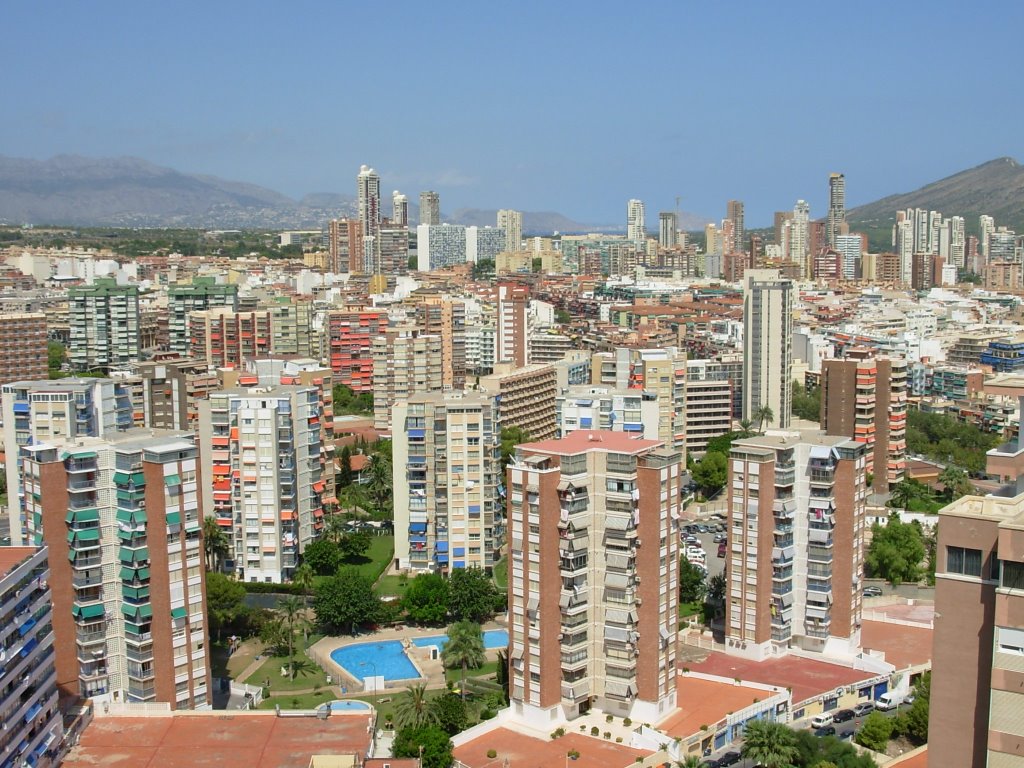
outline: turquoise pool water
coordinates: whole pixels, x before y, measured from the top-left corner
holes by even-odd
[[[483,637],[485,649],[493,649],[504,648],[508,646],[508,634],[507,630],[488,630],[483,632]],[[446,634],[417,638],[411,640],[412,644],[418,647],[424,647],[435,646],[442,650],[449,639]]]
[[[404,652],[401,641],[397,640],[351,644],[334,650],[331,654],[331,659],[355,678],[363,680],[369,677],[382,676],[387,681],[419,678],[419,672]]]
[[[353,710],[366,711],[370,710],[371,706],[366,702],[358,700],[334,700],[327,704],[332,711],[349,711]]]

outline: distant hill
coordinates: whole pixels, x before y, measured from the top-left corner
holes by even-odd
[[[0,156],[0,224],[50,224],[80,226],[218,228],[317,228],[330,218],[356,215],[356,201],[354,195],[323,192],[308,194],[298,201],[261,186],[203,175],[187,174],[133,157],[96,158],[62,155],[43,161]],[[615,231],[623,226],[578,223],[556,212],[524,212],[524,233]],[[449,216],[442,214],[442,220],[467,225],[495,225],[497,211],[462,209]],[[418,206],[410,200],[410,221],[418,222]],[[390,200],[384,200],[384,213],[390,213]]]
[[[999,226],[1005,225],[1018,232],[1024,232],[1024,168],[1014,158],[1002,157],[929,184],[913,192],[892,195],[877,201],[851,209],[847,213],[847,220],[861,230],[876,230],[892,227],[897,209],[920,208],[939,211],[945,216],[960,215],[965,217],[967,230],[976,233],[980,214],[992,215]]]

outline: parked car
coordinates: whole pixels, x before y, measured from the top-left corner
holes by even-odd
[[[726,541],[727,537],[724,533],[716,533],[713,539],[713,543],[718,543]]]
[[[814,735],[818,737],[835,736],[836,734],[836,728],[832,725],[819,728],[814,731]]]
[[[732,766],[738,764],[741,759],[741,753],[734,751],[726,752],[722,757],[719,758],[718,763],[719,768],[722,768],[726,766]]]
[[[881,588],[877,586],[868,586],[863,589],[863,597],[880,597],[883,593]]]
[[[852,709],[845,709],[837,711],[833,715],[833,723],[839,723],[846,722],[854,719],[856,715]]]
[[[833,715],[830,713],[822,713],[814,717],[811,722],[810,727],[815,730],[831,725],[834,721]]]
[[[842,740],[852,740],[855,734],[855,729],[850,728],[844,730],[839,733],[839,738]]]
[[[854,712],[856,717],[862,717],[871,713],[875,708],[875,702],[867,701],[865,702],[861,702],[855,705]]]
[[[879,710],[886,711],[896,709],[904,700],[905,694],[898,692],[890,691],[881,695],[875,702],[875,708]]]

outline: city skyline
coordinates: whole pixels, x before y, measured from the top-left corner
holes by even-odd
[[[829,172],[846,174],[848,208],[1004,155],[1024,156],[1014,125],[1021,109],[1013,98],[1012,31],[1023,10],[1007,2],[987,14],[967,14],[943,3],[919,21],[919,35],[932,40],[985,40],[986,57],[946,56],[941,45],[913,49],[900,45],[899,24],[887,24],[882,10],[834,9],[823,19],[807,4],[780,18],[767,9],[683,8],[658,3],[626,18],[592,7],[527,5],[499,31],[453,6],[405,7],[398,25],[365,9],[312,5],[297,13],[267,6],[242,15],[229,6],[203,9],[203,25],[194,24],[195,14],[128,7],[98,20],[90,11],[70,4],[46,23],[46,35],[21,35],[4,50],[1,83],[20,110],[0,128],[0,145],[9,156],[44,158],[63,153],[97,156],[134,155],[164,166],[257,183],[296,197],[316,191],[351,192],[353,172],[365,163],[376,167],[387,190],[439,191],[447,207],[559,211],[582,222],[617,223],[625,199],[643,199],[650,217],[675,206],[713,219],[728,199],[743,199],[749,227],[767,226],[773,213],[806,198],[815,217],[827,213]],[[934,107],[925,90],[883,86],[897,71],[920,71],[963,97],[963,107],[934,131]],[[843,111],[841,120],[811,99],[792,99],[783,120],[771,119],[787,90],[835,89],[839,85],[851,100],[875,92],[870,108]],[[887,55],[873,60],[815,56],[801,41],[821,39],[831,30],[843,30],[844,39],[868,39]],[[400,111],[391,81],[345,75],[378,56],[388,70],[411,73]],[[617,106],[615,94],[629,86],[632,104],[643,99],[660,107],[644,122]],[[971,108],[999,100],[1003,121],[971,121]],[[32,29],[41,22],[30,7],[12,9],[11,28]],[[696,32],[728,27],[736,56],[719,57],[716,36]],[[324,80],[348,82],[345,100],[324,99]],[[274,41],[301,40],[302,57],[274,54]],[[626,57],[632,39],[648,53],[642,70]],[[344,47],[331,44],[327,30],[359,30]],[[412,74],[425,68],[443,88],[420,88]],[[514,86],[521,108],[508,110],[507,88],[493,88],[496,81]],[[525,44],[545,53],[532,63],[519,54]],[[295,120],[298,109],[315,108],[317,120]],[[435,45],[441,35],[459,45]],[[356,107],[371,115],[351,120]],[[558,120],[536,120],[538,114],[558,115]]]

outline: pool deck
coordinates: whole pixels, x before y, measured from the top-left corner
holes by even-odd
[[[309,648],[308,653],[336,681],[347,688],[347,694],[364,693],[362,680],[354,676],[331,658],[331,653],[341,647],[355,644],[379,642],[390,640],[410,640],[414,638],[437,636],[446,632],[448,627],[416,627],[405,625],[401,627],[388,628],[362,635],[323,638]],[[403,689],[414,682],[424,682],[428,688],[441,688],[447,685],[445,670],[440,659],[430,659],[430,646],[420,648],[408,642],[406,652],[413,664],[423,675],[417,679],[388,680],[381,691],[365,691],[371,693]],[[507,630],[507,625],[492,621],[482,626],[482,630]],[[488,661],[496,658],[500,648],[486,650]]]

